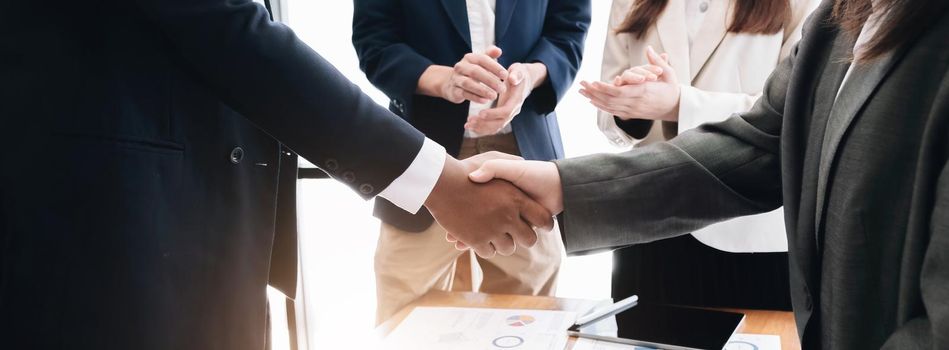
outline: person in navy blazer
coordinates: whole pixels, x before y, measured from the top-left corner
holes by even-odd
[[[353,41],[362,69],[372,83],[390,98],[389,109],[446,148],[449,153],[461,158],[488,151],[515,153],[532,160],[550,160],[564,158],[555,108],[573,81],[581,62],[583,46],[591,15],[590,0],[440,0],[356,0],[353,22]],[[469,264],[478,263],[453,250],[444,241],[445,233],[424,210],[413,216],[384,200],[376,200],[374,214],[384,222],[376,256],[377,287],[379,295],[378,320],[382,321],[420,293],[433,288],[459,290],[477,289],[468,272]],[[556,234],[540,238],[541,248],[519,251],[513,256],[480,263],[484,279],[480,291],[525,294],[552,294],[559,263],[562,244]],[[529,83],[519,85],[521,78],[528,78]]]
[[[547,210],[534,212],[510,203],[533,201],[507,182],[485,187],[469,182],[467,175],[474,165],[447,157],[438,145],[373,101],[283,25],[271,21],[265,8],[248,0],[199,0],[7,1],[0,8],[0,165],[0,349],[143,349],[258,350],[267,348],[267,284],[280,284],[292,298],[295,259],[275,259],[279,252],[295,252],[295,236],[281,234],[295,228],[292,193],[297,171],[295,153],[311,161],[364,198],[382,195],[408,208],[425,205],[477,246],[497,248],[499,254],[510,254],[515,245],[530,245],[531,223],[554,225]],[[413,178],[431,182],[414,191]],[[510,243],[509,229],[520,232]]]

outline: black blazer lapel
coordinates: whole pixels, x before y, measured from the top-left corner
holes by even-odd
[[[510,24],[514,10],[517,5],[517,0],[497,0],[495,12],[495,41],[500,42],[507,30]]]
[[[826,202],[826,196],[828,179],[835,161],[837,150],[847,131],[870,97],[892,69],[897,61],[904,55],[906,49],[896,49],[868,63],[855,62],[849,76],[841,88],[831,110],[826,126],[823,139],[818,175],[816,209],[817,213],[815,221],[818,247],[820,247],[820,237],[824,222],[823,218]]]
[[[441,0],[442,3],[450,19],[458,33],[464,40],[469,47],[471,46],[470,31],[467,12],[466,2],[461,0]]]

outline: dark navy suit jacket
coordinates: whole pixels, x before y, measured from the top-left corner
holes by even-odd
[[[427,67],[434,65],[452,66],[472,50],[465,0],[356,0],[353,24],[353,42],[360,60],[360,66],[372,83],[391,98],[390,109],[447,149],[450,154],[457,156],[464,134],[463,126],[468,116],[469,103],[455,104],[442,99],[415,94],[419,78]],[[496,0],[496,45],[504,51],[498,62],[506,67],[515,62],[541,62],[547,66],[548,79],[542,86],[534,90],[523,106],[520,114],[513,119],[512,126],[522,157],[536,160],[550,160],[563,158],[562,142],[554,109],[571,85],[581,62],[584,40],[591,19],[590,0]],[[424,210],[414,216],[383,200],[376,200],[375,214],[386,222],[408,231],[422,231],[432,223],[432,217]]]
[[[273,251],[295,249],[294,240],[278,233],[294,229],[291,197],[277,189],[293,188],[297,160],[287,151],[301,155],[366,198],[373,197],[409,166],[424,141],[424,135],[367,97],[284,26],[271,22],[265,9],[249,0],[197,0],[6,1],[0,7],[0,264],[0,349],[263,349],[265,345],[266,285],[275,278]],[[282,270],[284,283],[296,275]]]

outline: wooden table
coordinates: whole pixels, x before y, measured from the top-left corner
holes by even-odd
[[[432,291],[407,306],[377,328],[377,332],[380,337],[388,335],[417,306],[440,306],[486,308],[505,308],[555,310],[586,312],[599,303],[592,300],[510,295],[496,295],[477,293],[464,293]],[[792,312],[726,309],[728,311],[740,312],[746,314],[746,318],[739,330],[742,333],[780,335],[783,349],[801,349]],[[567,349],[572,349],[575,339],[571,338]]]

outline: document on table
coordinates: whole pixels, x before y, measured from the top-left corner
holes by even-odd
[[[774,335],[739,334],[734,334],[726,345],[724,350],[781,350],[780,336]],[[608,342],[584,338],[579,338],[575,344],[572,350],[656,350],[652,348]]]
[[[743,334],[734,334],[726,345],[725,350],[781,350],[781,341],[779,336],[775,335]]]
[[[411,349],[416,350],[469,349],[473,350],[496,349],[539,350],[565,350],[567,339],[566,330],[576,321],[576,313],[563,311],[435,307],[416,307],[410,314],[383,342],[383,348],[389,350]]]

